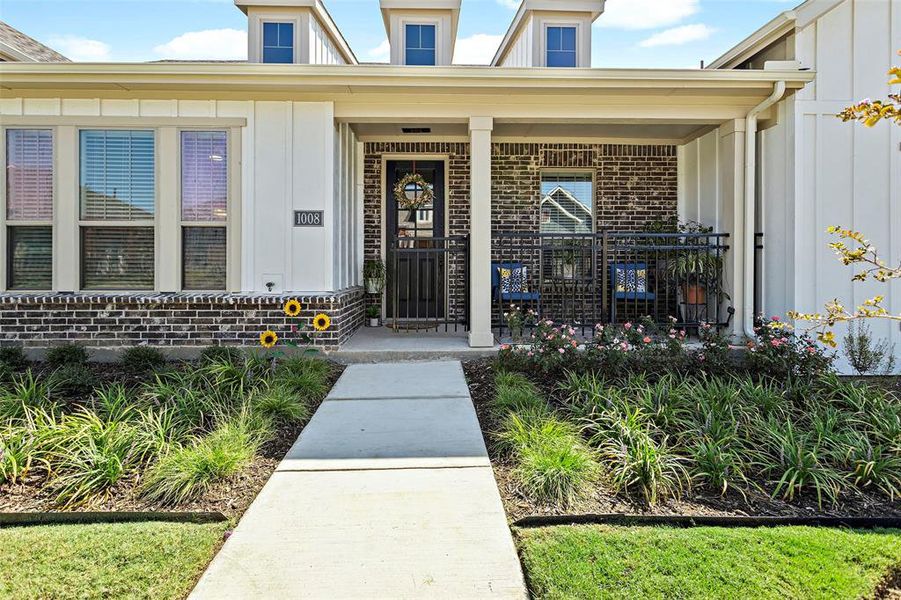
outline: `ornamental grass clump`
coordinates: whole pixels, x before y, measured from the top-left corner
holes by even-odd
[[[514,469],[513,474],[523,492],[541,502],[557,506],[568,507],[590,494],[599,472],[597,464],[591,452],[582,443],[576,434],[562,439],[546,440],[539,435],[534,442],[519,449],[517,465]]]
[[[251,395],[250,406],[253,412],[276,423],[293,423],[307,420],[312,412],[303,397],[294,390],[279,384],[274,384],[259,388]]]
[[[247,411],[243,411],[230,419],[219,423],[215,430],[185,446],[173,450],[161,459],[147,472],[145,481],[141,489],[142,496],[149,500],[166,504],[177,504],[197,498],[216,483],[234,475],[251,463],[259,447],[270,435],[269,422]]]
[[[516,373],[499,372],[495,378],[495,392],[490,403],[490,409],[497,419],[511,412],[533,412],[537,413],[546,412],[548,408],[546,402],[540,394],[538,388],[523,375]]]
[[[324,398],[329,388],[329,379],[331,372],[331,367],[324,361],[302,356],[292,356],[281,361],[275,371],[275,381],[287,390],[309,401],[317,401]]]
[[[54,389],[53,384],[39,379],[32,370],[28,368],[24,373],[14,377],[11,383],[4,387],[0,387],[0,422],[25,418],[28,408],[41,408],[51,410],[56,406],[53,397]]]
[[[648,505],[654,506],[661,500],[673,497],[678,498],[686,488],[690,487],[690,477],[683,457],[677,455],[668,444],[668,439],[665,435],[657,442],[648,431],[634,430],[630,427],[623,427],[629,434],[618,439],[611,437],[599,445],[600,460],[614,491],[628,493],[637,488]]]
[[[74,362],[61,365],[53,371],[49,377],[49,384],[57,397],[68,399],[75,399],[90,395],[98,381],[96,376],[87,364]]]

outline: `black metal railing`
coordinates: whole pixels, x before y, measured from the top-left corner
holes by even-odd
[[[390,239],[387,255],[386,303],[385,312],[388,324],[397,331],[410,331],[437,330],[443,326],[444,331],[467,329],[469,320],[469,236],[450,236],[429,238],[394,237]]]
[[[649,317],[661,324],[668,324],[674,316],[677,328],[697,328],[702,322],[724,326],[727,322],[727,295],[724,279],[725,255],[728,249],[728,233],[631,233],[604,231],[596,234],[550,234],[507,232],[494,232],[492,242],[492,280],[493,324],[503,338],[507,325],[505,316],[514,304],[521,311],[532,310],[542,318],[568,323],[587,336],[597,323],[623,323]]]

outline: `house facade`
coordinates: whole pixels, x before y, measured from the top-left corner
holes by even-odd
[[[299,298],[307,314],[326,312],[333,323],[314,343],[336,348],[362,327],[366,306],[376,305],[384,320],[399,329],[464,327],[473,347],[491,347],[503,334],[503,307],[517,302],[534,306],[547,316],[585,325],[651,314],[662,320],[671,315],[688,325],[710,320],[739,334],[747,331],[755,309],[808,308],[814,300],[754,279],[761,268],[770,282],[780,258],[755,249],[758,230],[774,217],[780,191],[762,174],[762,166],[777,162],[769,142],[788,122],[785,106],[798,106],[817,76],[802,54],[784,52],[697,70],[597,69],[590,66],[592,23],[603,18],[604,0],[524,0],[490,66],[451,66],[461,0],[380,0],[383,22],[391,48],[391,65],[360,64],[320,0],[235,0],[248,19],[248,63],[167,62],[138,64],[24,63],[0,65],[4,171],[0,274],[1,342],[43,347],[65,340],[104,346],[146,343],[174,346],[256,343],[261,329],[290,327],[280,307],[286,298]],[[364,262],[384,261],[387,283],[379,294],[364,293]],[[677,268],[691,252],[710,261],[716,275]],[[666,227],[677,219],[700,221],[708,228],[686,232]],[[798,232],[777,229],[772,243],[798,244]],[[894,0],[888,6],[896,24],[901,12]],[[825,0],[809,1],[829,14]],[[700,300],[691,285],[708,290]],[[799,251],[796,264],[811,259]]]

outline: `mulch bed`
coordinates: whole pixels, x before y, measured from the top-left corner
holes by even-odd
[[[254,461],[234,477],[217,483],[202,497],[194,501],[172,505],[163,505],[146,501],[137,495],[139,481],[137,477],[122,482],[110,490],[108,494],[87,504],[63,508],[54,502],[53,495],[41,489],[42,477],[17,485],[0,485],[0,512],[99,511],[220,512],[229,518],[238,519],[250,505],[302,431],[306,422],[279,427],[273,438],[264,444]],[[125,383],[132,377],[111,365],[91,365],[92,370],[106,383],[121,381]],[[329,390],[334,384],[345,367],[334,363],[329,383]],[[315,412],[322,400],[311,403],[311,415]]]
[[[800,496],[791,503],[771,498],[768,494],[754,490],[747,491],[745,498],[736,492],[721,496],[717,493],[709,493],[702,489],[694,488],[680,500],[670,499],[651,508],[641,501],[614,494],[607,488],[599,486],[592,495],[576,505],[566,509],[538,504],[520,493],[512,475],[513,465],[509,460],[496,452],[489,433],[497,428],[490,414],[489,405],[493,392],[493,381],[495,373],[491,359],[464,362],[464,370],[492,463],[495,475],[508,518],[513,521],[529,516],[600,513],[659,515],[714,516],[788,516],[876,517],[895,516],[901,517],[901,502],[891,502],[882,496],[859,492],[852,496],[843,497],[835,506],[824,502],[822,510],[818,507],[815,496]],[[553,398],[555,382],[548,379],[537,382],[548,398]],[[891,381],[887,380],[881,384],[888,385]]]

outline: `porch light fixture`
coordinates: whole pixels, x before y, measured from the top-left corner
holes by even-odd
[[[431,127],[402,127],[401,130],[403,134],[426,134],[431,133]]]

